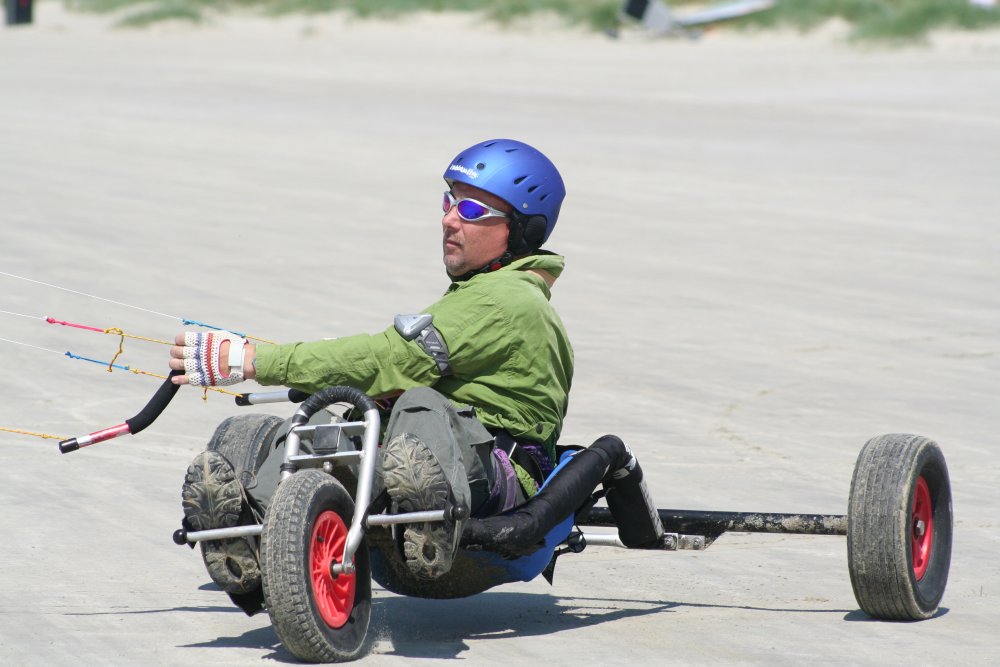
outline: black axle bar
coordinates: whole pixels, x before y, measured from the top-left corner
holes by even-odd
[[[658,512],[665,531],[669,533],[700,535],[713,540],[725,532],[778,533],[788,534],[847,535],[847,517],[843,515],[820,515],[703,511],[659,509]],[[580,526],[599,526],[616,527],[615,521],[607,507],[593,507],[588,515],[579,519]]]

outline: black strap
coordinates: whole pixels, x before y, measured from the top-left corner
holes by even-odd
[[[428,325],[419,335],[415,340],[428,355],[432,357],[439,369],[440,377],[446,377],[453,376],[454,372],[450,364],[450,360],[448,348],[440,334],[433,325]]]

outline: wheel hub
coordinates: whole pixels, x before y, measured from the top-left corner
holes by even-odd
[[[926,573],[930,559],[933,542],[933,510],[929,486],[923,476],[919,476],[915,487],[911,509],[912,523],[911,548],[913,573],[916,580],[920,581]]]
[[[310,573],[314,599],[318,610],[324,622],[332,628],[342,628],[349,619],[354,606],[356,579],[355,574],[337,573],[333,570],[340,565],[338,559],[343,557],[348,531],[346,524],[336,512],[324,511],[316,519],[310,544]]]

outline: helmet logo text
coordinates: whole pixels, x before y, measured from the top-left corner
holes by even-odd
[[[452,164],[448,170],[451,171],[457,171],[464,174],[470,178],[474,179],[478,177],[478,173],[474,170],[464,166],[457,164]]]

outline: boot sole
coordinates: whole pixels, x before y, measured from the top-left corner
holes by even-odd
[[[398,512],[408,512],[444,509],[451,505],[451,490],[444,473],[430,449],[417,438],[409,434],[401,434],[386,444],[382,468],[385,485]],[[436,579],[450,570],[453,562],[459,534],[454,523],[445,521],[405,525],[403,532],[403,556],[409,571],[423,579]]]
[[[214,451],[206,451],[197,455],[188,468],[182,490],[182,506],[189,525],[196,531],[237,526],[239,522],[243,504],[243,492],[232,466],[226,458]],[[213,581],[228,593],[246,593],[260,585],[260,571],[255,550],[246,539],[236,539],[205,541],[201,543],[206,567]]]

